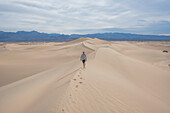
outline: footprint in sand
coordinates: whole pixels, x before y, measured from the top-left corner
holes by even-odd
[[[81,76],[80,79],[83,79]]]
[[[62,109],[62,112],[64,112],[64,109]]]
[[[79,82],[81,84],[84,82]]]
[[[75,81],[76,81],[76,79],[72,79]]]
[[[76,88],[78,88],[78,85],[76,85]]]
[[[69,97],[71,103],[73,100],[71,95],[71,93]]]
[[[72,97],[71,93],[69,96],[70,100]]]

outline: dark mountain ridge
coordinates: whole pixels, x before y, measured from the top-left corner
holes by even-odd
[[[58,42],[69,41],[77,39],[81,37],[99,38],[100,39],[110,41],[170,41],[170,36],[152,35],[142,35],[138,34],[124,33],[104,33],[86,34],[82,35],[78,34],[73,34],[69,35],[54,33],[42,33],[35,31],[26,31],[8,32],[0,31],[0,42]]]

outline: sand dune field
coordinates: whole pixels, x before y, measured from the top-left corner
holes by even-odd
[[[85,38],[81,38],[70,42],[31,43],[1,43],[0,46],[0,113],[170,113],[170,42],[110,42],[98,39]],[[84,50],[87,55],[86,69],[82,68],[82,64],[79,58]],[[164,53],[163,50],[169,51]]]

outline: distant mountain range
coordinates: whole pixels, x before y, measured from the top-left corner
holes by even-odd
[[[0,42],[58,42],[69,41],[77,39],[81,37],[99,38],[100,39],[110,41],[170,41],[170,36],[151,35],[141,35],[137,34],[123,33],[105,33],[87,34],[83,35],[77,34],[73,34],[69,35],[54,33],[49,34],[47,33],[42,33],[35,31],[26,32],[28,31],[9,32],[6,32],[0,31]]]

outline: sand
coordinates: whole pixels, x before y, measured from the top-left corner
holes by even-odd
[[[0,46],[0,113],[170,113],[170,53],[170,42],[110,42],[97,39],[85,38],[81,38],[75,41],[58,43],[53,42],[47,43],[1,43]],[[87,55],[87,61],[85,70],[82,68],[82,64],[80,61],[80,56],[84,50]],[[164,50],[169,51],[168,53],[162,51]]]

